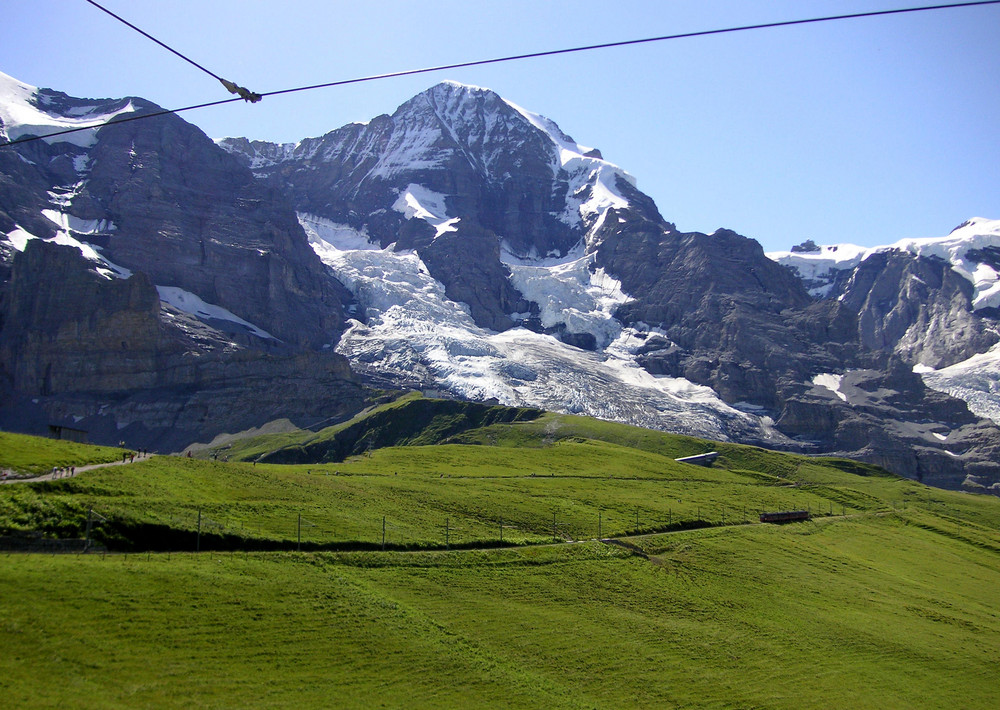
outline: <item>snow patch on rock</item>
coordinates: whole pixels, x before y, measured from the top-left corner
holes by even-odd
[[[76,107],[70,110],[71,116],[51,114],[44,110],[45,101],[40,99],[37,88],[19,81],[0,72],[0,119],[3,125],[0,130],[7,140],[15,140],[24,136],[44,134],[70,129],[97,127],[122,114],[136,111],[131,101],[120,110],[102,113],[99,106]],[[63,142],[82,147],[92,147],[97,141],[97,130],[85,130],[44,139],[46,143]]]
[[[246,328],[255,336],[262,338],[278,341],[272,334],[237,316],[230,311],[220,306],[208,303],[193,293],[177,287],[163,286],[156,286],[160,301],[176,308],[181,311],[199,318],[221,320],[231,322]]]
[[[56,235],[46,241],[78,249],[84,258],[94,263],[94,270],[106,278],[128,278],[133,274],[130,270],[113,263],[101,254],[99,248],[87,242],[76,238],[73,234],[91,234],[103,231],[113,231],[115,227],[111,222],[104,220],[81,220],[56,210],[43,210],[42,214],[57,226]],[[17,227],[5,235],[6,241],[15,250],[23,252],[28,242],[39,237],[20,227]]]
[[[457,231],[456,225],[461,219],[448,217],[445,201],[447,197],[420,185],[411,183],[399,196],[392,206],[393,210],[402,214],[408,219],[423,219],[436,229],[435,239],[448,232]]]
[[[843,374],[824,373],[813,376],[812,383],[814,386],[821,387],[829,390],[836,394],[842,401],[847,402],[848,398],[846,394],[841,391],[841,382],[843,378]]]

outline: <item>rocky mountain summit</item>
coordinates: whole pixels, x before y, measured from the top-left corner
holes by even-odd
[[[360,380],[387,387],[419,387],[453,397],[576,412],[680,432],[802,451],[850,455],[936,485],[984,490],[1000,481],[998,426],[944,390],[927,388],[921,369],[954,367],[998,341],[988,274],[1000,248],[986,243],[942,256],[929,247],[878,251],[831,266],[824,248],[809,243],[785,256],[765,255],[759,244],[725,228],[710,234],[679,231],[626,172],[566,135],[552,122],[486,90],[445,81],[404,103],[395,112],[286,146],[234,137],[214,142],[175,116],[144,120],[0,151],[0,227],[4,269],[0,359],[10,412],[33,400],[98,429],[98,414],[72,410],[71,402],[128,401],[99,411],[117,428],[133,426],[140,402],[172,402],[135,425],[152,434],[166,409],[187,420],[226,432],[286,415],[299,423],[347,411],[362,400]],[[10,137],[67,121],[150,108],[143,100],[85,101],[7,81],[0,118]],[[207,393],[225,389],[217,400],[235,408],[262,390],[293,392],[285,413],[278,401],[237,414],[201,403]],[[96,306],[76,309],[46,294],[62,293],[50,277],[75,284],[76,300]]]

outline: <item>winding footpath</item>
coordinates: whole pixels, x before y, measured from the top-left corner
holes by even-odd
[[[79,474],[86,471],[107,467],[127,465],[152,458],[155,455],[150,453],[142,454],[137,453],[132,460],[118,461],[80,466],[75,467],[73,475],[71,475],[66,468],[51,471],[47,473],[36,476],[23,478],[12,478],[10,477],[0,480],[0,484],[8,484],[34,482],[48,481],[74,477]]]

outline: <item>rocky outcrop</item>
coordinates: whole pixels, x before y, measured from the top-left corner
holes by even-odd
[[[1000,478],[1000,468],[992,454],[1000,435],[996,426],[973,415],[962,401],[923,387],[920,378],[900,358],[893,358],[885,370],[857,369],[840,376],[836,392],[817,384],[799,384],[786,398],[776,426],[802,440],[814,442],[821,451],[849,455],[935,486],[950,488],[979,485],[979,480],[994,481]]]
[[[819,366],[842,366],[845,354],[856,360],[854,349],[842,345],[852,341],[852,314],[836,305],[820,306],[813,303],[801,283],[787,271],[765,257],[758,243],[725,229],[711,235],[675,232],[667,225],[635,220],[632,213],[623,222],[614,211],[606,218],[598,249],[598,262],[619,278],[625,291],[644,295],[618,309],[617,315],[624,323],[653,325],[665,332],[668,346],[643,352],[640,360],[651,372],[686,378],[711,387],[727,402],[747,402],[773,409],[781,408],[781,382],[803,380]]]
[[[894,352],[912,365],[920,364],[937,369],[965,360],[977,353],[984,352],[999,340],[991,321],[972,311],[973,284],[953,270],[952,265],[942,259],[917,256],[897,250],[889,250],[873,254],[859,264],[845,281],[839,300],[858,315],[858,335],[862,344],[873,349]]]
[[[44,431],[47,424],[58,423],[90,431],[91,440],[173,450],[222,432],[240,431],[285,416],[305,427],[320,420],[349,416],[363,405],[365,395],[344,358],[330,352],[310,352],[279,345],[248,347],[186,314],[162,304],[148,276],[138,271],[126,280],[101,276],[77,249],[33,239],[16,258],[2,304],[3,329],[0,333],[0,373],[6,393],[0,408],[0,423],[19,430]]]
[[[88,237],[110,261],[128,269],[145,271],[156,285],[179,287],[226,309],[292,344],[316,348],[335,342],[343,328],[343,310],[351,295],[327,271],[310,247],[293,210],[278,194],[256,181],[248,169],[219,148],[198,129],[171,115],[101,129],[100,139],[89,154],[90,166],[81,189],[72,199],[66,213],[81,220],[104,220],[115,228]]]
[[[498,237],[491,232],[471,224],[437,238],[422,251],[422,258],[430,273],[445,285],[447,298],[468,304],[472,316],[477,323],[491,330],[503,331],[515,325],[509,314],[529,311],[530,305],[510,282],[510,271],[500,260]]]
[[[161,337],[159,316],[160,304],[155,288],[144,274],[136,274],[127,279],[109,279],[98,274],[75,248],[32,239],[15,260],[4,303],[4,327],[0,336],[0,360],[16,391],[45,395],[81,390],[126,390],[153,385],[157,376],[157,358]]]

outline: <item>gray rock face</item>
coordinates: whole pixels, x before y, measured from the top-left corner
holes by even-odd
[[[858,313],[858,332],[861,343],[869,348],[894,352],[910,363],[939,368],[954,364],[988,349],[999,340],[990,320],[974,313],[972,307],[973,285],[953,270],[950,264],[941,259],[921,257],[894,250],[873,254],[859,265],[844,282],[839,298],[848,307]]]
[[[350,298],[345,289],[328,275],[307,241],[293,211],[277,195],[260,185],[241,164],[216,146],[197,129],[172,115],[103,129],[100,140],[90,153],[91,167],[81,191],[73,200],[68,213],[83,220],[106,219],[117,227],[95,240],[110,260],[129,269],[145,271],[157,285],[180,287],[228,310],[293,344],[316,347],[335,341],[343,326],[343,301]]]
[[[195,440],[208,440],[217,433],[240,431],[283,416],[304,424],[348,415],[361,407],[365,396],[344,358],[334,354],[305,351],[287,346],[249,347],[233,342],[232,335],[214,330],[191,316],[162,305],[148,276],[139,272],[127,279],[106,278],[97,273],[77,249],[33,239],[15,259],[2,307],[4,328],[0,334],[0,378],[7,393],[0,407],[0,422],[21,429],[34,418],[38,427],[55,422],[89,430],[92,440],[116,442],[123,437],[130,445],[176,450]]]
[[[905,362],[894,356],[885,370],[857,369],[842,375],[837,394],[822,386],[799,385],[785,400],[778,425],[782,430],[806,439],[821,437],[817,442],[824,451],[840,453],[882,466],[891,471],[906,471],[908,476],[934,486],[947,488],[976,487],[983,481],[993,482],[1000,477],[1000,467],[992,456],[998,440],[996,426],[971,414],[962,401],[923,387],[920,379]]]
[[[16,391],[46,395],[81,390],[127,390],[153,385],[158,374],[157,359],[160,337],[160,303],[155,288],[144,274],[136,274],[126,280],[104,278],[94,271],[76,248],[32,240],[15,260],[4,304],[4,326],[0,339],[0,359]]]
[[[305,424],[357,410],[365,396],[344,358],[318,349],[336,342],[344,326],[344,307],[352,298],[313,252],[291,206],[195,128],[173,115],[105,127],[80,140],[34,141],[0,153],[0,230],[22,236],[23,255],[5,238],[0,253],[0,420],[21,430],[44,431],[47,424],[58,423],[90,429],[94,441],[118,442],[124,435],[130,445],[182,446],[214,432],[245,429],[285,415]],[[158,108],[142,100],[81,100],[42,88],[29,99],[37,109],[52,115],[108,115],[129,106],[139,113]],[[161,302],[156,287],[174,287],[200,303],[201,315],[193,315]],[[96,260],[98,249],[105,262],[83,259],[81,250],[45,242],[57,236],[62,243],[79,242]],[[128,278],[111,278],[111,270],[133,274]],[[257,337],[255,327],[275,337]]]
[[[854,314],[837,304],[815,305],[799,280],[765,256],[758,243],[725,229],[710,235],[695,233],[681,234],[651,220],[639,221],[632,213],[623,221],[607,217],[598,249],[598,262],[621,279],[625,291],[644,295],[620,308],[616,314],[624,323],[646,323],[664,330],[670,345],[642,353],[642,364],[653,373],[683,377],[711,387],[730,403],[746,402],[776,410],[781,409],[783,382],[805,380],[818,369],[840,367],[859,358],[853,335]]]

